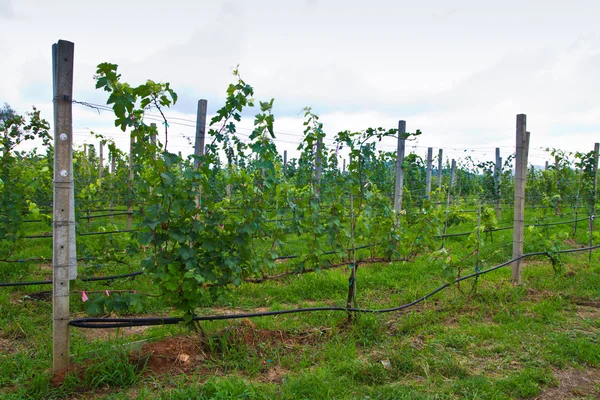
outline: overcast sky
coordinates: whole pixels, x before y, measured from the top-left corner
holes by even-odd
[[[239,64],[242,77],[255,88],[257,99],[266,100],[274,96],[278,147],[294,152],[303,130],[300,110],[307,105],[320,115],[330,138],[342,129],[361,130],[371,126],[396,127],[399,119],[407,120],[408,131],[424,131],[413,150],[424,156],[427,147],[443,148],[451,158],[469,154],[483,160],[492,160],[494,147],[500,146],[504,157],[514,151],[516,114],[525,112],[531,137],[530,163],[541,165],[548,157],[539,148],[556,147],[571,151],[590,151],[600,134],[600,0],[531,0],[473,1],[461,0],[383,1],[326,0],[134,1],[0,0],[0,99],[22,113],[35,104],[51,122],[52,116],[51,45],[61,38],[75,43],[75,100],[104,104],[107,94],[94,89],[95,66],[104,61],[118,64],[124,80],[136,85],[148,78],[171,82],[181,101],[166,115],[191,120],[183,125],[170,124],[171,148],[187,154],[192,150],[183,136],[193,137],[197,99],[206,98],[209,102],[209,114],[221,107],[233,67]],[[74,104],[75,144],[90,143],[89,129],[109,135],[125,150],[128,139],[113,127],[110,113],[101,113]],[[250,117],[240,122],[241,133],[248,133],[253,121]],[[380,147],[393,150],[395,144],[391,138]]]

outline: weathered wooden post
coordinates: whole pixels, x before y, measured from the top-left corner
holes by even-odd
[[[69,366],[69,294],[70,280],[76,279],[76,258],[74,204],[74,189],[72,147],[73,140],[72,131],[72,105],[74,44],[60,39],[53,47],[54,134],[54,178],[53,209],[53,318],[53,373],[59,373],[67,370]]]
[[[432,166],[433,150],[430,146],[427,151],[427,155],[426,176],[426,191],[425,195],[429,200],[431,190],[432,180]]]
[[[525,191],[526,177],[527,160],[529,140],[529,136],[526,130],[526,114],[517,114],[516,135],[515,179],[514,196],[514,210],[513,251],[512,258],[516,259],[522,256],[523,252],[524,232]],[[513,284],[518,285],[522,284],[521,260],[518,260],[512,263],[512,280]]]
[[[398,124],[398,134],[396,168],[396,177],[394,199],[394,209],[396,212],[397,220],[399,223],[402,209],[403,186],[404,180],[404,170],[403,165],[404,161],[405,145],[406,121],[400,120]]]

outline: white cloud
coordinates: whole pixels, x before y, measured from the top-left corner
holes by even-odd
[[[171,82],[183,101],[170,114],[193,120],[197,98],[210,98],[209,111],[214,111],[231,78],[231,69],[239,64],[243,78],[255,87],[258,99],[276,98],[276,130],[301,135],[301,119],[297,114],[303,106],[312,105],[331,134],[344,129],[359,130],[371,126],[395,127],[398,119],[407,119],[409,130],[423,129],[418,146],[444,147],[458,153],[468,147],[483,155],[497,144],[508,152],[514,141],[515,114],[526,113],[534,147],[549,146],[588,150],[600,133],[600,109],[596,106],[600,83],[600,26],[596,20],[600,10],[597,0],[528,2],[513,0],[493,3],[470,0],[457,0],[450,5],[440,0],[410,1],[374,0],[368,3],[351,0],[301,0],[281,2],[276,0],[195,2],[176,0],[169,2],[106,0],[101,7],[84,2],[63,0],[53,3],[40,0],[0,1],[0,50],[5,56],[0,71],[4,78],[0,83],[1,100],[24,112],[32,103],[41,107],[47,118],[51,117],[51,44],[60,38],[75,41],[75,99],[101,103],[106,96],[93,90],[95,66],[102,61],[117,62],[125,80],[137,84],[148,78]],[[84,132],[85,128],[120,135],[113,127],[110,116],[75,107],[75,129]],[[178,133],[193,135],[193,128],[173,124],[173,145],[188,150],[187,142],[175,138]],[[282,135],[281,147],[292,151],[299,136]],[[250,119],[242,124],[246,129],[252,124]]]

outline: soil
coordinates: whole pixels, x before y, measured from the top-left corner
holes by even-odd
[[[176,336],[167,338],[161,341],[150,343],[145,343],[139,351],[130,355],[130,362],[146,367],[147,371],[159,375],[191,372],[196,364],[202,361],[204,358],[199,350],[198,338],[189,336]]]
[[[112,328],[100,329],[81,329],[79,330],[82,336],[83,336],[90,341],[106,341],[114,339],[118,337],[128,337],[136,335],[142,335],[146,330],[150,328],[149,326],[140,326],[138,327]]]
[[[0,338],[0,354],[3,354],[8,355],[16,353],[18,348],[17,349],[17,344],[15,343],[11,340],[4,338]]]
[[[219,374],[213,367],[209,367],[203,362],[208,359],[210,351],[208,345],[205,345],[202,336],[181,336],[169,337],[161,341],[144,344],[140,350],[131,354],[130,361],[146,368],[147,373],[159,375],[182,373],[189,373],[196,370],[206,370],[206,374]],[[292,334],[279,330],[258,329],[252,321],[245,319],[238,324],[229,327],[216,334],[216,337],[227,338],[228,344],[245,346],[260,355],[262,349],[280,345],[284,350],[316,342],[320,336],[327,333],[327,330],[316,329],[300,334]],[[280,382],[283,376],[287,374],[287,370],[275,364],[272,365],[265,361],[264,375],[258,377],[259,381],[270,382]]]
[[[545,400],[559,400],[589,398],[600,398],[600,370],[589,368],[584,370],[576,369],[561,370],[555,372],[555,376],[558,381],[558,387],[548,389],[541,393],[536,399]]]

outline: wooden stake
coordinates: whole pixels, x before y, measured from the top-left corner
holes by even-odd
[[[456,160],[454,159],[452,159],[451,163],[450,182],[450,192],[455,187],[456,181]]]
[[[130,135],[129,161],[129,169],[128,190],[130,198],[128,202],[128,206],[127,211],[128,212],[127,229],[132,229],[133,211],[133,199],[134,191],[133,193],[134,170],[133,166],[134,164],[134,160],[133,156],[135,141],[135,137],[132,132]]]
[[[316,147],[315,164],[315,191],[317,194],[320,193],[321,180],[322,172],[322,159],[321,155],[323,147],[323,138],[319,137],[317,141]]]
[[[99,160],[98,169],[98,173],[99,181],[98,186],[101,188],[103,176],[103,143],[101,140],[99,143],[99,155],[98,162]]]
[[[53,370],[55,374],[65,371],[69,368],[69,281],[76,278],[76,258],[71,257],[76,253],[75,243],[74,194],[73,182],[72,133],[72,108],[74,44],[60,39],[53,47],[54,124],[54,182],[53,205],[53,335]]]
[[[197,114],[196,128],[195,147],[195,155],[200,157],[205,154],[205,141],[206,129],[207,107],[207,100],[202,99],[198,101]],[[194,162],[194,169],[197,169],[200,165],[197,159]]]
[[[431,190],[432,178],[432,166],[433,150],[430,146],[427,151],[427,155],[426,184],[426,192],[425,194],[427,198],[429,198]]]
[[[207,100],[201,98],[198,102],[196,126],[196,130],[195,145],[194,152],[195,156],[200,157],[204,156],[208,151],[207,145],[205,145],[206,126],[207,110]],[[196,197],[195,202],[197,207],[200,207],[201,203],[201,195],[202,187],[198,187],[199,193]],[[197,158],[194,161],[194,169],[196,170],[203,164]]]
[[[398,124],[398,140],[397,149],[396,172],[396,176],[394,200],[394,209],[396,212],[397,219],[399,223],[402,208],[403,187],[404,179],[404,168],[403,168],[405,148],[405,140],[404,135],[406,132],[406,121],[400,120]]]
[[[442,187],[442,179],[443,159],[443,150],[441,149],[439,149],[438,160],[438,186],[440,190]]]
[[[110,185],[111,193],[109,207],[111,214],[114,213],[114,206],[113,195],[112,195],[114,187],[114,183],[116,176],[116,159],[115,154],[112,150],[110,153],[111,165],[111,174]],[[111,220],[114,219],[114,216],[111,216]]]
[[[519,257],[523,254],[524,228],[525,195],[525,191],[527,156],[528,136],[526,130],[526,114],[517,114],[516,135],[515,179],[514,194],[514,210],[513,251],[512,258],[515,259]],[[522,285],[522,279],[521,262],[519,260],[512,263],[512,281],[514,285]]]
[[[501,200],[500,185],[501,181],[502,159],[500,156],[500,148],[495,148],[495,161],[494,176],[494,180],[496,203],[496,217],[499,222],[501,218]]]
[[[287,174],[287,150],[284,150],[283,161],[283,170],[284,178]]]
[[[600,147],[600,143],[595,143],[594,148],[594,171],[593,194],[593,198],[591,203],[592,205],[592,214],[596,213],[595,212],[595,206],[597,195],[598,182],[599,170],[598,166],[599,160]]]

